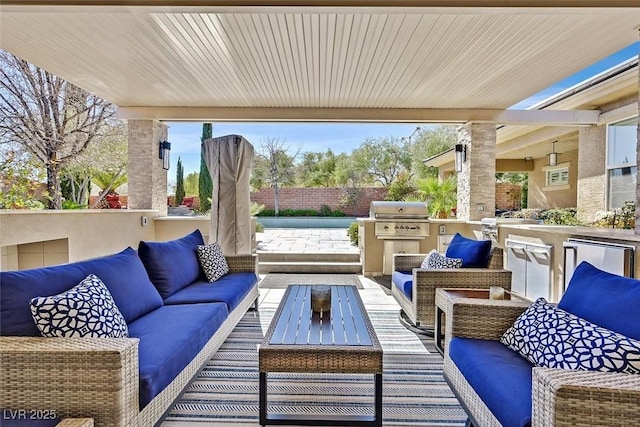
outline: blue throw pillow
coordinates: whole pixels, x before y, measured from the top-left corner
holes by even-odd
[[[640,342],[599,326],[546,302],[544,298],[540,298],[521,314],[501,338],[501,342],[524,357],[535,365],[551,368],[640,374]]]
[[[486,268],[488,264],[491,247],[491,240],[476,240],[465,238],[457,232],[448,246],[445,256],[449,258],[462,258],[462,268]]]
[[[33,320],[29,306],[30,300],[38,296],[59,294],[72,288],[91,273],[97,275],[107,287],[120,311],[128,323],[163,305],[161,296],[150,281],[144,266],[135,250],[128,248],[119,253],[99,258],[56,266],[17,271],[0,272],[0,333],[4,336],[41,336]]]
[[[201,270],[197,252],[197,246],[205,244],[200,230],[196,229],[195,231],[179,239],[163,242],[150,242],[140,241],[138,252],[152,282],[164,300],[166,298],[200,278]]]
[[[558,307],[593,323],[640,341],[640,321],[638,323],[640,303],[640,280],[620,276],[603,271],[586,262],[582,262],[575,270],[566,291],[560,301]]]
[[[96,276],[91,274],[77,285],[69,290],[57,295],[33,298],[30,302],[32,316],[43,337],[63,337],[124,338],[128,337],[128,328],[124,318],[115,303],[109,291],[103,282]]]

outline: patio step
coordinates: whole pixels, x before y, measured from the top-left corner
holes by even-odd
[[[315,253],[272,253],[259,253],[258,259],[259,263],[258,269],[260,274],[273,273],[310,273],[361,274],[362,270],[362,266],[359,259],[359,254]]]

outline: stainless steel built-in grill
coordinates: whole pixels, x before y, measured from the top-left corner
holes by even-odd
[[[416,202],[372,201],[370,207],[370,218],[374,220],[374,232],[376,239],[383,241],[383,274],[388,275],[392,274],[393,254],[402,253],[420,253],[420,242],[429,235],[429,224],[427,211],[425,203]]]
[[[498,240],[498,226],[501,224],[534,224],[538,222],[532,219],[516,218],[483,218],[481,221],[481,230],[482,236],[484,240],[492,240],[495,244]]]
[[[370,218],[375,219],[375,236],[379,239],[392,239],[396,240],[411,239],[422,239],[429,235],[428,215],[425,203],[417,202],[385,201],[373,201],[370,205]]]

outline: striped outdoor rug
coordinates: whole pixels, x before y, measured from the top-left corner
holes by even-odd
[[[433,340],[422,341],[398,323],[397,311],[380,311],[368,312],[384,351],[383,386],[383,426],[463,426],[466,416],[442,377],[442,358],[433,346]],[[247,313],[212,359],[190,386],[163,422],[163,426],[187,426],[191,425],[224,426],[236,425],[247,426],[258,426],[258,361],[257,346],[261,341],[275,311],[271,309],[262,309],[258,314]],[[357,414],[373,414],[373,376],[369,375],[269,373],[268,403],[270,413],[275,412],[294,414]]]

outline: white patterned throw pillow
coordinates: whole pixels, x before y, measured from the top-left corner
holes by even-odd
[[[433,249],[432,251],[427,254],[421,265],[421,269],[438,269],[457,268],[461,268],[463,260],[460,258],[449,258],[445,256],[440,254],[437,250]]]
[[[213,282],[215,281],[229,272],[229,268],[225,257],[218,243],[216,242],[208,245],[199,245],[197,248],[197,252],[200,264],[209,282]]]
[[[546,302],[545,298],[538,298],[525,312],[521,314],[501,338],[501,342],[524,357],[535,365],[551,368],[640,374],[640,342],[589,322]]]
[[[111,294],[105,284],[96,276],[91,274],[74,287],[67,291],[57,295],[45,297],[38,297],[31,299],[30,304],[32,316],[43,337],[128,337],[128,329],[125,319],[116,305]]]

